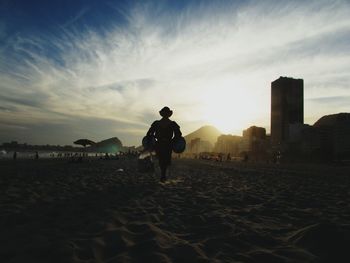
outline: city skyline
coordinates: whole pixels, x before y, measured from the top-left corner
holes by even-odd
[[[126,145],[138,145],[152,121],[159,118],[158,111],[166,104],[174,110],[174,117],[186,134],[206,124],[213,125],[224,133],[241,135],[243,130],[252,125],[262,126],[270,133],[270,83],[282,76],[304,79],[304,122],[312,124],[324,115],[349,111],[350,99],[349,83],[350,53],[346,45],[350,39],[349,1],[311,1],[306,4],[300,1],[290,1],[282,3],[275,1],[223,1],[212,3],[205,1],[180,1],[176,4],[170,1],[150,2],[107,1],[100,4],[95,1],[77,1],[71,6],[65,0],[61,4],[54,2],[49,4],[39,1],[32,5],[19,1],[9,1],[1,4],[0,37],[0,105],[0,142],[15,140],[36,144],[70,144],[78,138],[87,137],[97,141],[116,136]]]

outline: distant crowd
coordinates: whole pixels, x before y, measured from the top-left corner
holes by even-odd
[[[84,159],[90,159],[117,160],[122,157],[125,158],[137,158],[141,154],[137,151],[133,151],[113,153],[101,153],[79,152],[53,152],[49,153],[45,152],[40,153],[36,151],[32,153],[25,152],[25,159],[33,159],[37,160],[41,158],[44,159],[68,159],[73,162],[80,162]],[[12,155],[12,160],[17,160],[20,156],[21,152],[14,151]]]

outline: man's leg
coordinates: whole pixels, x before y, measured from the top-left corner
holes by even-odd
[[[166,172],[168,167],[171,163],[171,154],[172,150],[170,145],[164,145],[164,146],[160,148],[159,155],[159,164],[161,171],[161,181],[165,181],[166,179]]]
[[[160,164],[161,176],[160,180],[162,181],[165,181],[166,179],[166,174],[167,166],[163,164],[161,166]]]

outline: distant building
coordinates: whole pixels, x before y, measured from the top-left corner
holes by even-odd
[[[290,129],[291,125],[304,123],[304,111],[303,102],[304,98],[303,93],[303,79],[296,79],[285,77],[281,77],[271,83],[271,141],[273,146],[280,145],[285,143],[289,141],[290,135]]]
[[[266,129],[262,127],[252,126],[247,129],[243,131],[243,137],[253,138],[260,139],[264,140],[266,137]]]
[[[240,149],[245,152],[249,152],[251,156],[253,156],[259,159],[266,155],[266,151],[268,147],[268,142],[266,134],[266,129],[262,127],[252,126],[247,129],[243,131],[243,136],[241,144]]]
[[[329,151],[334,159],[350,159],[350,113],[339,113],[337,114],[327,115],[320,118],[313,126],[318,132],[321,136],[321,146],[324,151]]]
[[[194,138],[196,139],[192,139],[189,144],[186,151],[187,153],[196,154],[203,152],[211,152],[213,149],[213,145],[208,141],[202,140],[199,138]]]
[[[318,161],[326,161],[350,159],[350,113],[338,113],[340,114],[327,115],[320,118],[314,125],[298,124],[291,125],[289,142],[285,152],[286,159],[291,160]]]
[[[243,136],[229,135],[223,135],[219,136],[215,145],[214,150],[216,152],[224,153],[226,154],[230,153],[231,156],[240,156],[243,154],[248,154],[255,159],[262,159],[262,155],[264,157],[268,147],[268,140],[266,134],[266,129],[261,127],[252,126],[243,131]]]
[[[308,161],[325,160],[330,158],[330,152],[326,146],[321,144],[323,133],[319,130],[312,126],[305,124],[294,124],[290,126],[290,137],[288,141],[287,147],[285,147],[283,153],[283,157],[287,160],[301,160]]]
[[[199,152],[200,138],[196,138],[191,140],[189,145],[188,150],[191,153],[197,153]]]
[[[241,136],[229,135],[220,135],[218,138],[214,148],[215,153],[216,152],[224,153],[226,154],[230,153],[231,156],[238,156],[241,151],[240,149],[240,145],[242,141],[242,137]]]

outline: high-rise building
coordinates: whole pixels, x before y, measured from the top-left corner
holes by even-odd
[[[296,79],[285,77],[281,77],[271,83],[271,141],[273,145],[277,145],[285,143],[289,140],[289,131],[291,126],[299,124],[303,124],[304,120],[304,111],[303,102],[304,98],[303,91],[303,79]]]

